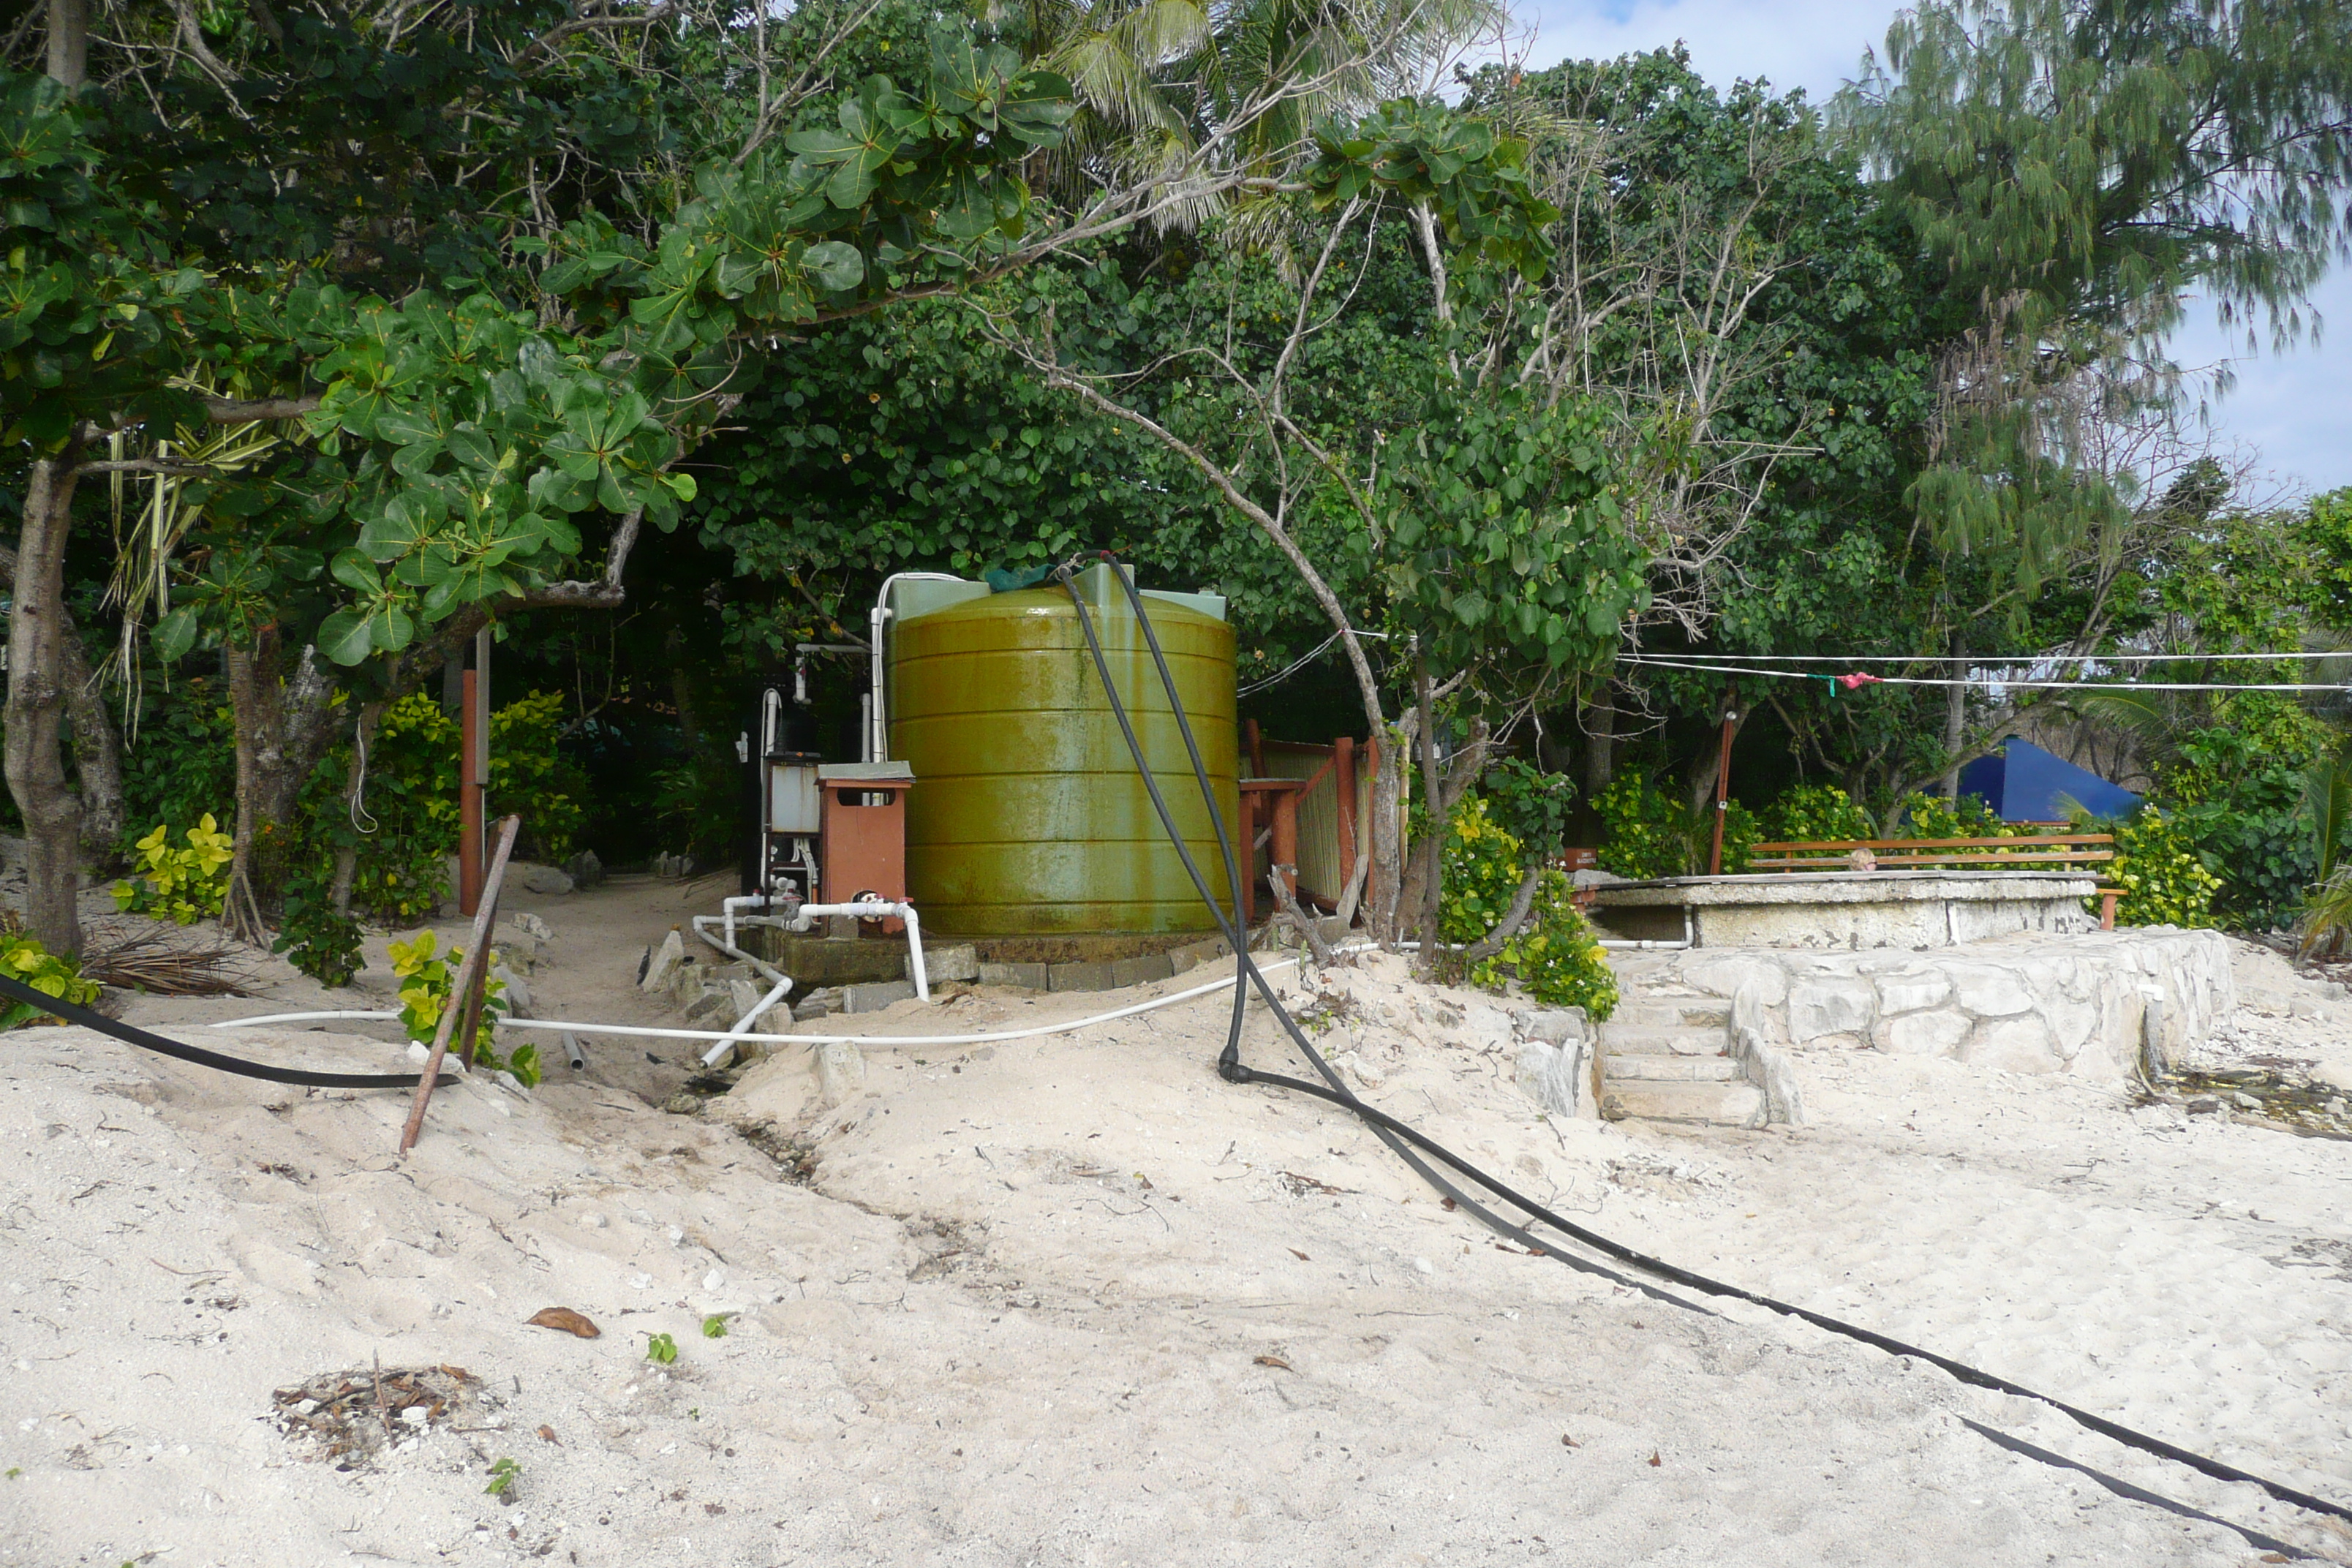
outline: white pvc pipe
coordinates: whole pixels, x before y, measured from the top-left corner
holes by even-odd
[[[748,963],[773,984],[767,994],[741,1016],[703,1058],[705,1067],[713,1067],[732,1054],[738,1043],[749,1037],[748,1031],[791,990],[793,983],[789,976],[735,945],[735,910],[738,906],[764,902],[759,896],[746,896],[722,900],[722,916],[695,915],[690,922],[698,936],[716,950]],[[716,919],[724,920],[725,941],[713,937],[704,923]]]
[[[910,976],[919,999],[929,1001],[927,969],[921,944],[919,915],[911,902],[877,900],[866,900],[836,904],[803,903],[787,918],[768,917],[772,921],[793,932],[807,932],[817,916],[844,915],[865,919],[898,918],[904,922],[908,944]]]
[[[1203,996],[1234,984],[1235,976],[1228,974],[1223,978],[1170,994],[1087,1017],[1012,1030],[943,1036],[772,1034],[746,1033],[733,1037],[748,1043],[813,1045],[833,1043],[866,1045],[929,1046],[996,1043],[1068,1033]],[[647,1037],[716,1040],[729,1037],[728,1034],[713,1031],[500,1017],[497,1026]],[[395,1011],[331,1010],[280,1014],[213,1022],[205,1026],[219,1029],[333,1020],[391,1021],[400,1017]],[[1298,958],[1287,958],[1255,966],[1263,973],[1297,965]]]
[[[888,760],[887,706],[884,694],[886,683],[885,637],[887,626],[896,613],[888,606],[891,589],[899,581],[937,581],[961,584],[966,581],[950,574],[929,572],[895,573],[885,578],[878,591],[875,607],[869,614],[870,703],[865,760],[877,763]]]
[[[745,1037],[747,1031],[766,1013],[781,1001],[793,985],[792,980],[788,977],[780,980],[766,996],[738,1020],[735,1026],[703,1056],[702,1062],[706,1068],[716,1068],[734,1053],[737,1046]]]

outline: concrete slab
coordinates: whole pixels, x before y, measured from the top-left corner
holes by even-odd
[[[1697,947],[1787,947],[1829,949],[1937,949],[2021,932],[2076,933],[2096,930],[2097,921],[2082,905],[2097,889],[2096,879],[2072,872],[1932,870],[1769,874],[1663,879],[1601,888],[1594,892],[1595,919],[1630,939],[1675,941],[1689,933]]]

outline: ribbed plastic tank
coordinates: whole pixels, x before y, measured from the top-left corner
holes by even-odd
[[[891,630],[888,710],[892,754],[914,769],[907,818],[908,890],[928,931],[987,936],[1209,931],[1215,925],[1167,839],[1111,712],[1067,591],[1055,586],[979,596],[897,622]],[[1124,591],[1102,565],[1078,578],[1120,699],[1193,857],[1222,895],[1223,858],[1158,673]],[[1223,618],[1161,597],[1147,597],[1151,624],[1166,654],[1230,833],[1237,822],[1234,634]]]

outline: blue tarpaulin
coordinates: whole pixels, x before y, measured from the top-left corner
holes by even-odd
[[[2071,807],[2080,807],[2103,819],[2126,816],[2138,808],[2141,797],[2029,742],[2013,738],[2005,742],[2001,752],[1984,756],[1963,766],[1959,777],[1959,795],[1982,797],[2003,821],[2053,822],[2065,820]]]

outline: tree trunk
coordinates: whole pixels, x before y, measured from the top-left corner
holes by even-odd
[[[1595,802],[1613,780],[1616,711],[1610,686],[1604,681],[1598,696],[1585,706],[1582,724],[1588,739],[1583,784],[1585,798]]]
[[[98,680],[89,667],[72,617],[58,606],[63,633],[58,641],[65,702],[72,731],[76,771],[80,784],[83,816],[81,833],[85,850],[95,857],[110,858],[117,853],[125,822],[120,733],[102,699]],[[18,569],[18,554],[14,547],[0,543],[0,578],[14,582]]]
[[[89,35],[87,0],[47,0],[47,74],[69,89],[79,89],[86,83]]]
[[[83,812],[80,834],[84,847],[92,856],[110,865],[118,853],[126,820],[120,734],[68,616],[60,641],[67,702]]]
[[[1944,741],[1948,766],[1942,781],[1942,789],[1946,796],[1958,800],[1960,752],[1966,738],[1968,689],[1965,684],[1956,684],[1946,689],[1947,704]],[[1955,631],[1950,646],[1957,661],[1950,667],[1950,674],[1956,680],[1965,677],[1967,650],[1964,636]]]
[[[1429,830],[1415,856],[1416,899],[1411,902],[1425,963],[1435,958],[1442,877],[1442,847],[1444,837],[1444,792],[1437,761],[1433,679],[1425,658],[1415,656],[1415,696],[1422,778]]]
[[[1399,829],[1403,813],[1412,742],[1402,728],[1383,725],[1374,731],[1375,736],[1386,735],[1372,778],[1370,823],[1371,864],[1379,890],[1369,917],[1371,937],[1381,948],[1392,951],[1400,939],[1399,916],[1402,889],[1403,840]]]
[[[261,627],[248,646],[230,645],[224,649],[236,731],[236,816],[228,899],[223,916],[224,930],[239,939],[260,946],[267,937],[259,913],[259,892],[277,882],[287,844],[283,825],[290,823],[301,791],[337,728],[333,679],[320,668],[314,647],[305,647],[290,682],[280,674],[281,642],[277,626]]]
[[[82,803],[67,784],[62,754],[61,720],[68,705],[65,644],[72,637],[63,604],[63,566],[79,454],[78,442],[54,458],[37,459],[28,472],[14,581],[5,743],[5,777],[26,826],[27,847],[26,922],[31,933],[55,954],[79,953],[83,940],[77,910]]]
[[[348,776],[345,808],[357,828],[361,818],[366,815],[363,796],[368,754],[386,705],[380,701],[363,705],[355,723],[353,756]],[[337,849],[330,893],[337,914],[349,919],[355,879],[357,845],[346,843]]]

